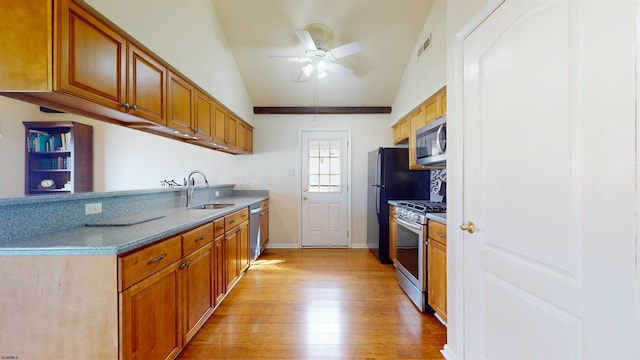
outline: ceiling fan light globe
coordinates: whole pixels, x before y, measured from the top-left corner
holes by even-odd
[[[327,77],[327,73],[323,71],[322,72],[318,72],[317,77],[319,79],[323,79]]]
[[[302,67],[302,72],[307,76],[309,76],[312,72],[314,68],[312,64],[310,63]]]

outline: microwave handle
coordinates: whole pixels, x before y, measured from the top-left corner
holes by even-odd
[[[441,141],[440,142],[441,137],[441,133],[443,129],[445,126],[445,124],[443,124],[439,126],[437,132],[436,137],[438,148],[439,148],[441,153],[445,153],[445,149]]]

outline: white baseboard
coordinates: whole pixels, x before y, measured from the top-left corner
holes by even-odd
[[[298,244],[284,243],[273,243],[269,242],[266,247],[267,248],[278,249],[276,248],[285,249],[294,249],[299,248]]]
[[[446,360],[454,360],[456,359],[456,355],[455,354],[450,347],[446,344],[445,344],[443,349],[440,351]]]
[[[291,249],[300,248],[299,244],[283,243],[273,243],[269,242],[266,247],[266,248],[279,249]],[[368,248],[367,244],[353,244],[352,243],[351,248],[356,249],[366,249]]]

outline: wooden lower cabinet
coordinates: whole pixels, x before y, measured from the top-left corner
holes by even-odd
[[[225,241],[225,257],[226,267],[225,271],[226,273],[226,277],[227,291],[235,283],[238,278],[238,264],[237,260],[238,254],[238,239],[236,231],[230,231],[225,234],[224,243]]]
[[[392,205],[389,205],[389,255],[394,264],[396,263],[397,255],[397,250],[396,246],[397,242],[396,235],[397,226],[396,215],[396,206]]]
[[[427,254],[428,258],[428,288],[427,299],[428,303],[443,320],[447,322],[447,288],[446,259],[446,225],[429,220],[429,242]]]
[[[174,359],[183,346],[183,337],[181,333],[179,285],[180,281],[180,262],[176,261],[158,272],[121,293],[120,298],[121,314],[120,319],[120,359]]]
[[[220,303],[224,297],[226,293],[226,259],[225,242],[224,235],[218,237],[213,241],[214,267],[214,282],[215,280],[214,295],[215,303],[216,305]]]
[[[193,337],[206,321],[213,312],[215,305],[214,289],[215,287],[213,242],[208,243],[185,258],[181,267],[181,272],[182,296],[184,316],[183,315],[184,341],[185,345]]]
[[[262,210],[261,213],[261,217],[260,238],[260,242],[261,252],[265,248],[267,243],[269,240],[269,199],[261,201],[261,206]]]

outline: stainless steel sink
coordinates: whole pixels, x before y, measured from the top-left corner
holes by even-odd
[[[208,204],[204,204],[191,207],[189,208],[192,209],[209,209],[207,210],[220,209],[226,208],[232,206],[236,204],[216,203],[210,203]]]

